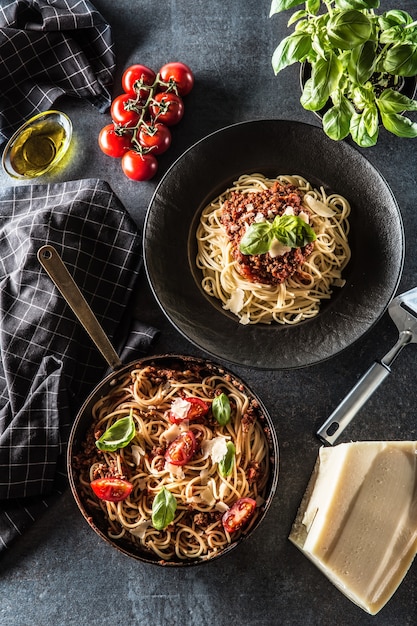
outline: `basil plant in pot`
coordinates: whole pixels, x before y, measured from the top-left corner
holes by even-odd
[[[319,113],[322,117],[323,129],[331,139],[340,140],[350,135],[359,146],[368,147],[376,144],[381,124],[390,132],[398,136],[412,138],[417,136],[417,124],[404,115],[404,111],[417,111],[417,102],[414,98],[417,72],[417,23],[406,11],[393,9],[377,16],[375,11],[379,6],[379,0],[287,0],[272,0],[270,15],[298,7],[287,23],[289,27],[294,26],[294,31],[280,42],[272,57],[272,65],[276,74],[293,63],[300,62],[308,71],[300,101],[304,108]],[[412,93],[407,95],[400,90],[412,76]]]

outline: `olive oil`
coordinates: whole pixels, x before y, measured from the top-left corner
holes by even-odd
[[[6,170],[11,176],[19,178],[32,178],[42,175],[56,165],[61,159],[65,153],[71,140],[72,128],[70,120],[60,113],[51,111],[36,116],[22,127],[14,136],[6,148],[3,163]]]

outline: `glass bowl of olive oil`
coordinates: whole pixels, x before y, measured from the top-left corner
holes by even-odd
[[[44,174],[56,166],[66,153],[70,144],[72,135],[72,123],[66,114],[55,110],[49,110],[32,117],[15,132],[8,142],[4,150],[2,158],[2,165],[5,172],[13,178],[24,179],[35,178]]]

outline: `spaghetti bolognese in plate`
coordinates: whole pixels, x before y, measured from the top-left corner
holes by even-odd
[[[216,131],[197,142],[182,154],[160,181],[149,204],[144,226],[144,253],[145,267],[151,289],[162,311],[175,328],[196,346],[211,355],[239,365],[265,369],[291,369],[319,363],[339,353],[360,338],[381,318],[398,286],[404,261],[405,239],[400,210],[390,187],[375,167],[356,149],[345,142],[334,142],[325,135],[321,128],[300,122],[274,119],[262,119],[238,123]],[[294,324],[269,323],[241,324],[237,316],[222,307],[221,301],[207,294],[201,286],[202,274],[196,264],[197,252],[196,231],[202,210],[212,201],[233,185],[240,176],[256,172],[272,179],[281,174],[296,173],[310,182],[312,187],[329,195],[336,192],[350,201],[349,238],[351,257],[343,272],[343,286],[334,289],[330,298],[322,300],[319,313],[313,317]]]
[[[196,263],[203,275],[201,285],[208,295],[221,301],[223,308],[237,315],[241,324],[272,323],[293,324],[317,316],[322,300],[330,298],[333,287],[343,285],[342,272],[350,258],[350,248],[348,243],[350,206],[348,200],[336,193],[327,194],[324,188],[316,189],[302,176],[291,175],[268,178],[260,173],[240,176],[232,186],[212,201],[203,209],[196,233],[198,248]],[[303,245],[286,245],[286,239],[291,239],[291,231],[283,242],[273,238],[267,243],[268,251],[254,254],[241,251],[242,242],[250,229],[257,226],[263,228],[258,238],[264,238],[270,224],[282,216],[290,217],[296,228],[300,222],[308,223],[314,234],[314,240]]]

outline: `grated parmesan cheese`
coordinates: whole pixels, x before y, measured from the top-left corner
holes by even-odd
[[[179,480],[183,480],[185,477],[184,471],[182,467],[183,466],[179,466],[169,463],[167,460],[165,463],[165,469],[168,471]]]
[[[171,405],[171,412],[176,419],[181,420],[185,419],[187,415],[190,408],[190,403],[186,399],[182,398],[176,398]]]
[[[238,287],[231,295],[231,296],[222,307],[226,310],[230,310],[233,314],[237,315],[243,307],[244,303],[244,291]]]
[[[161,434],[161,439],[165,439],[165,441],[170,442],[174,441],[180,434],[180,429],[177,424],[174,424]]]
[[[305,195],[304,200],[305,204],[316,214],[323,217],[330,217],[335,215],[335,211],[326,204],[310,195]]]
[[[211,456],[213,462],[218,463],[223,459],[227,452],[226,437],[215,437],[214,439],[202,441],[201,448],[203,456],[203,460]]]
[[[130,528],[130,533],[134,536],[140,538],[138,539],[143,539],[145,535],[147,529],[150,525],[150,520],[141,520],[138,525],[131,529]]]
[[[215,508],[217,511],[222,512],[222,513],[228,511],[230,507],[224,502],[222,501],[220,501],[216,503]]]
[[[214,505],[216,501],[211,487],[207,486],[205,489],[200,492],[200,496],[201,500],[210,506]]]
[[[282,256],[286,253],[290,251],[292,249],[288,246],[287,246],[278,240],[274,238],[271,243],[271,245],[269,251],[269,255],[273,258],[277,257],[278,256]]]
[[[131,446],[132,454],[132,458],[136,466],[139,466],[141,462],[141,457],[145,456],[145,451],[139,446],[134,444]]]

